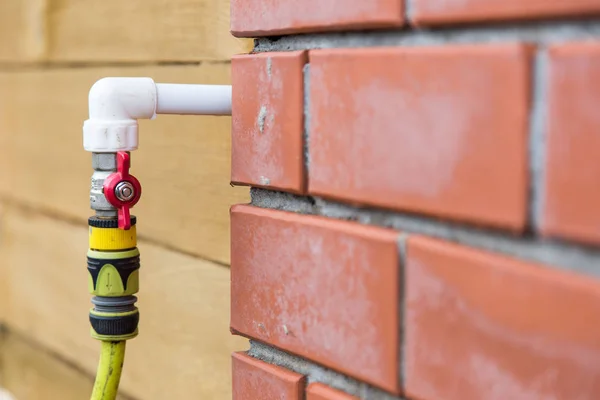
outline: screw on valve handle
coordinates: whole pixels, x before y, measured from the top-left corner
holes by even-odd
[[[129,230],[131,226],[130,217],[130,210],[139,200],[141,196],[141,186],[138,180],[133,176],[129,174],[130,164],[130,156],[128,152],[117,152],[117,172],[111,174],[105,179],[103,187],[105,196],[109,203],[113,205],[118,211],[118,225],[120,229]]]

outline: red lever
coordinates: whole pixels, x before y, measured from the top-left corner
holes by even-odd
[[[131,226],[130,217],[130,210],[139,200],[141,196],[141,186],[138,180],[133,176],[129,174],[130,164],[130,156],[128,152],[117,152],[117,172],[113,173],[106,178],[103,186],[104,190],[104,194],[109,203],[118,209],[118,225],[120,229],[129,230]]]

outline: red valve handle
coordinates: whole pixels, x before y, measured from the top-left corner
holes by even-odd
[[[120,229],[129,230],[131,226],[130,217],[130,210],[139,200],[141,196],[141,186],[138,180],[133,176],[129,174],[130,164],[130,156],[128,152],[117,152],[117,172],[111,174],[105,179],[103,187],[105,196],[109,203],[118,209],[118,225]],[[133,197],[128,200],[122,200],[117,197],[116,188],[121,183],[129,183],[133,189]]]

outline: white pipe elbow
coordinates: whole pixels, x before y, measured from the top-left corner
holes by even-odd
[[[157,113],[164,114],[219,115],[231,115],[231,85],[157,84],[150,78],[134,78],[111,77],[98,80],[91,88],[89,94],[89,119],[84,122],[83,131],[84,150],[95,152],[111,152],[136,150],[138,146],[138,119],[154,119]]]
[[[97,152],[131,151],[138,148],[138,119],[152,119],[156,117],[157,94],[156,85],[151,78],[131,78],[109,77],[98,80],[91,88],[89,94],[89,119],[84,122],[83,133],[84,148],[88,151]]]
[[[89,115],[90,119],[106,120],[132,120],[154,118],[155,114],[157,99],[156,83],[150,78],[125,78],[109,77],[98,80],[91,88],[89,94]]]

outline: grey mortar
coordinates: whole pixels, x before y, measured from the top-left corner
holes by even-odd
[[[560,21],[528,22],[498,25],[478,26],[467,25],[448,28],[400,30],[310,34],[285,36],[280,38],[262,38],[256,39],[254,52],[285,51],[290,51],[310,49],[394,46],[429,46],[453,44],[524,42],[546,45],[568,41],[596,40],[600,39],[600,20],[574,21]]]
[[[548,111],[547,92],[548,65],[546,49],[538,49],[534,62],[533,68],[534,76],[532,80],[533,84],[532,97],[532,107],[530,119],[529,140],[529,157],[530,167],[529,176],[530,182],[529,225],[536,232],[540,225],[543,206],[543,196],[545,173],[545,159],[546,147],[545,122]]]
[[[251,188],[251,204],[258,207],[324,216],[337,219],[354,221],[364,224],[392,228],[410,234],[424,235],[484,250],[503,254],[528,261],[535,262],[600,278],[600,249],[577,244],[540,238],[529,235],[519,236],[493,229],[473,227],[461,223],[444,221],[424,216],[376,209],[355,207],[319,198],[297,196],[284,193]]]
[[[395,400],[404,399],[401,397],[397,397],[365,383],[356,380],[302,358],[290,354],[262,343],[250,340],[251,347],[247,354],[270,364],[277,365],[305,376],[308,384],[318,382],[360,398],[366,400]]]

